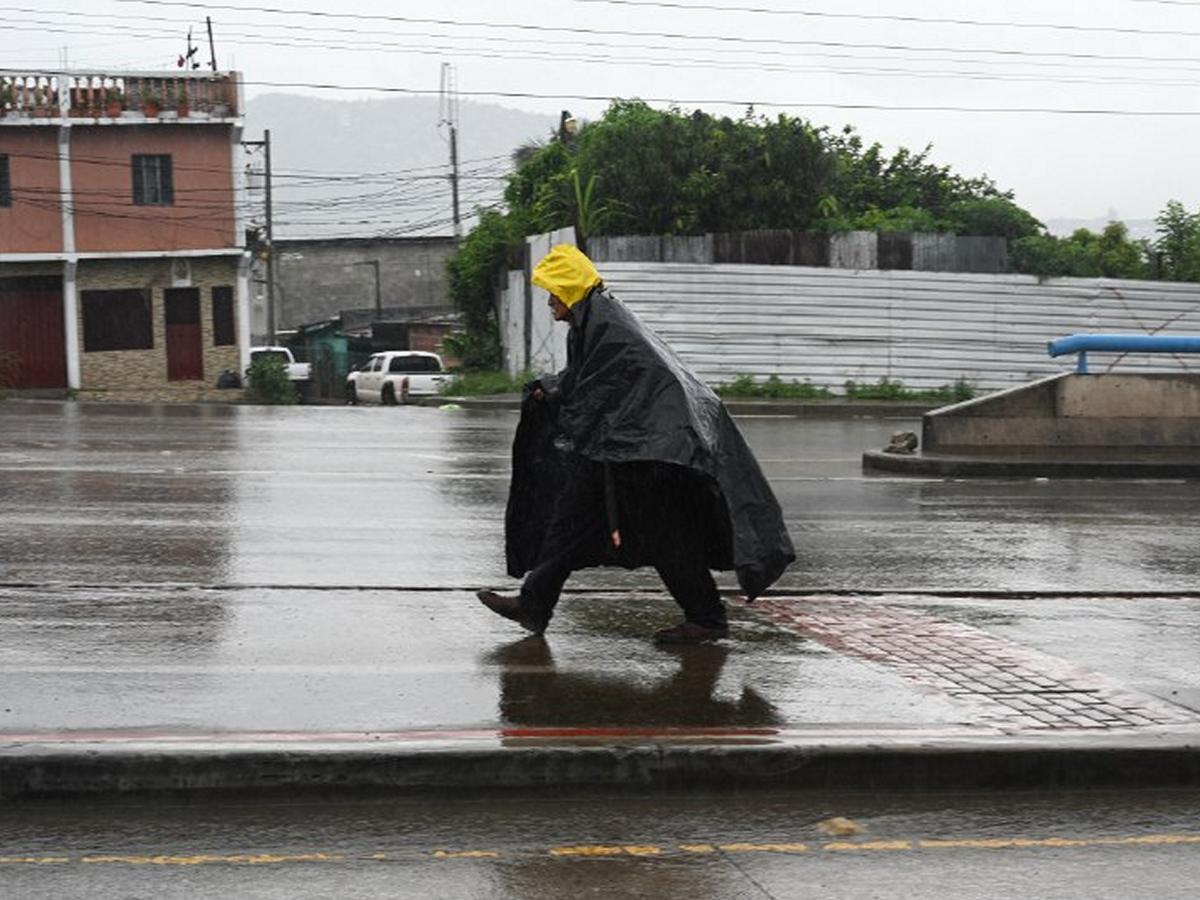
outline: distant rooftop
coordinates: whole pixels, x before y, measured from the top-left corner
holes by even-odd
[[[0,125],[55,123],[65,119],[102,124],[129,122],[237,119],[242,115],[240,76],[238,72],[136,72],[115,70],[63,71],[2,69],[0,73]]]

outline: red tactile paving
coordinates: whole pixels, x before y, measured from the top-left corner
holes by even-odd
[[[910,608],[856,598],[811,596],[799,598],[775,597],[757,600],[752,608],[783,627],[816,640],[834,650],[887,667],[911,683],[984,706],[987,723],[1006,729],[1103,729],[1185,724],[1200,722],[1198,714],[1153,697],[1133,692],[1098,674],[976,628]]]

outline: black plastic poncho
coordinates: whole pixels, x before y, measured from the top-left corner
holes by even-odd
[[[528,388],[513,446],[513,471],[506,517],[506,550],[509,575],[521,578],[549,551],[573,540],[572,568],[606,564],[634,567],[653,563],[664,541],[689,540],[711,569],[735,570],[741,588],[751,600],[775,582],[796,556],[777,501],[741,433],[718,397],[681,362],[666,343],[601,286],[573,307],[566,369],[556,377],[543,378]],[[605,486],[623,536],[619,551],[603,541]],[[546,399],[533,400],[531,387],[542,387]]]

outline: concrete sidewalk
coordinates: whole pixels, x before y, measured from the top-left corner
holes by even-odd
[[[1200,596],[837,595],[773,596],[733,608],[734,639],[717,645],[662,650],[647,637],[677,615],[673,603],[658,593],[588,591],[567,595],[546,639],[523,637],[517,627],[486,612],[466,590],[148,587],[113,589],[14,586],[0,589],[0,797],[95,791],[329,787],[456,788],[683,785],[933,789],[1200,784],[1200,674],[1192,638],[1200,621]]]

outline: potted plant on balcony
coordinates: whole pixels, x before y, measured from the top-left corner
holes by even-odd
[[[38,86],[33,89],[31,97],[32,109],[32,113],[35,118],[48,118],[51,114],[50,103],[51,97],[50,90]]]
[[[158,117],[162,104],[161,96],[152,89],[148,88],[142,90],[139,96],[142,108],[145,115],[150,118],[154,118]]]
[[[74,87],[69,90],[69,107],[68,116],[71,118],[81,118],[86,116],[88,111],[84,91],[80,88]]]
[[[179,118],[184,118],[188,117],[190,110],[190,104],[186,84],[181,82],[178,88],[176,99],[176,110]]]
[[[124,107],[124,97],[122,92],[118,87],[114,86],[107,89],[105,93],[105,113],[110,118],[119,118]]]

